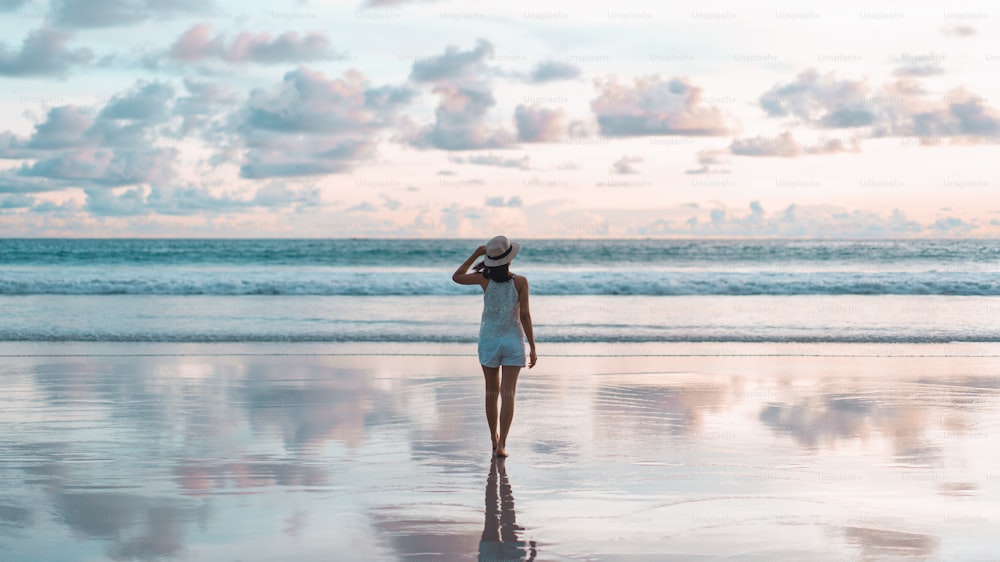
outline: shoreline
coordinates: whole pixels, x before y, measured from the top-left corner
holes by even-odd
[[[395,342],[175,342],[0,341],[0,357],[65,356],[223,356],[409,356],[476,357],[476,343]],[[731,342],[555,343],[538,342],[539,357],[1000,357],[1000,342],[913,343],[855,343]]]

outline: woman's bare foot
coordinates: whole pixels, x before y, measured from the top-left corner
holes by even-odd
[[[497,446],[499,439],[499,435],[495,433],[491,436],[492,442],[492,448],[494,451],[497,447]]]
[[[504,445],[498,445],[495,449],[495,455],[498,457],[507,457],[508,453],[506,452],[505,447]]]

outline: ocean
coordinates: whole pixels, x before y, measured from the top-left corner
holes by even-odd
[[[475,342],[483,299],[479,287],[453,284],[449,276],[482,240],[284,239],[243,240],[135,239],[0,239],[0,341],[226,342]],[[870,240],[866,241],[742,240],[520,240],[522,248],[511,269],[529,278],[537,342],[865,342],[877,343],[1000,342],[1000,240]]]

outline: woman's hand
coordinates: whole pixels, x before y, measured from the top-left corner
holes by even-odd
[[[537,357],[535,348],[531,347],[529,352],[529,356],[528,369],[532,368],[537,362]]]
[[[484,245],[480,245],[475,251],[473,254],[474,258],[486,254],[486,246]]]

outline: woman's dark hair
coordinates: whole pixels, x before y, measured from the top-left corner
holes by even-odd
[[[486,267],[484,262],[480,262],[473,267],[474,271],[482,273],[484,277],[496,282],[506,282],[510,280],[509,273],[509,263],[493,267]]]

